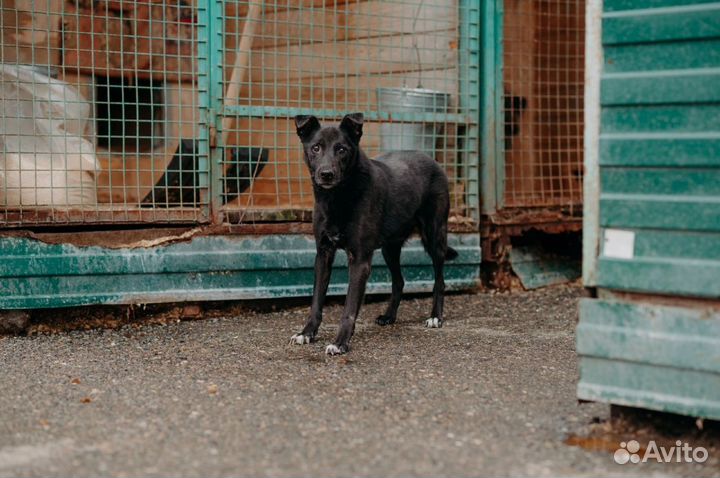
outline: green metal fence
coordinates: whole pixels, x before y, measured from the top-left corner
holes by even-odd
[[[471,0],[266,0],[241,1],[139,0],[2,0],[0,139],[0,258],[0,309],[73,306],[100,303],[142,303],[187,300],[210,300],[308,295],[311,291],[314,245],[310,232],[312,194],[291,117],[297,114],[315,114],[328,123],[351,111],[362,111],[368,120],[362,144],[370,155],[391,149],[423,149],[443,164],[450,180],[452,205],[450,242],[460,255],[445,270],[448,290],[475,287],[479,276],[480,248],[476,222],[479,214],[480,86],[480,5]],[[418,240],[411,240],[403,253],[407,292],[432,290],[432,270]],[[368,287],[370,293],[390,291],[389,273],[378,256]],[[329,294],[344,294],[347,267],[340,253]]]
[[[311,189],[291,119],[294,115],[311,113],[330,123],[353,111],[363,111],[368,120],[362,144],[371,156],[389,149],[419,149],[428,152],[444,165],[451,182],[453,221],[473,221],[478,217],[479,67],[479,6],[468,0],[347,1],[313,0],[193,1],[181,0],[7,0],[2,6],[2,130],[3,158],[0,173],[0,226],[75,224],[211,222],[233,224],[273,220],[307,220],[312,206]]]
[[[225,60],[213,77],[215,91],[225,91],[224,104],[214,105],[225,121],[218,121],[218,136],[223,143],[212,159],[218,173],[213,175],[217,192],[227,183],[252,183],[235,201],[217,198],[222,207],[222,220],[233,223],[274,218],[298,218],[312,206],[312,194],[291,119],[294,115],[312,113],[325,122],[336,122],[348,111],[363,111],[366,118],[362,145],[371,156],[390,149],[420,149],[429,153],[445,166],[451,184],[453,217],[476,218],[478,207],[477,177],[479,86],[478,50],[479,12],[472,2],[448,0],[411,0],[407,1],[325,2],[266,2],[248,5],[223,2],[214,5],[226,14],[215,35],[214,53]],[[232,152],[246,160],[246,165],[228,174],[233,165]],[[253,46],[246,58],[237,48],[245,42]],[[248,29],[248,21],[258,22],[256,27]]]
[[[128,222],[186,222],[207,220],[209,207],[208,180],[209,127],[207,109],[209,102],[208,78],[209,24],[205,5],[194,6],[184,0],[169,2],[147,2],[79,0],[3,1],[0,18],[2,24],[1,135],[3,156],[0,171],[0,225],[13,226],[40,224],[88,224]]]

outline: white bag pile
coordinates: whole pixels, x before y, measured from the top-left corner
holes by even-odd
[[[0,63],[0,206],[10,207],[23,206],[93,206],[97,203],[96,190],[96,178],[99,167],[93,144],[84,137],[91,111],[89,102],[68,84],[40,73],[29,66]]]

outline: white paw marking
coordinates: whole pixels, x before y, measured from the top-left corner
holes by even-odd
[[[326,347],[325,352],[326,354],[331,355],[338,355],[343,353],[340,348],[333,344],[331,344]]]
[[[429,328],[437,328],[441,327],[442,323],[438,318],[430,318],[425,321],[425,326]]]
[[[301,345],[310,343],[310,337],[302,334],[296,334],[291,337],[290,342],[296,344]]]

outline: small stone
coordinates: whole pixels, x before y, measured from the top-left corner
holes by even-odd
[[[30,315],[26,311],[18,310],[11,310],[9,311],[0,311],[0,334],[8,334],[15,335],[24,333],[29,325],[30,321]]]

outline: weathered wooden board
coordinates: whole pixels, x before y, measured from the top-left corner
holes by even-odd
[[[454,30],[436,32],[432,35],[421,33],[325,43],[318,43],[280,48],[253,50],[250,61],[249,79],[254,82],[269,82],[310,77],[345,76],[358,76],[382,73],[396,73],[421,70],[439,70],[453,68],[457,65],[456,35]],[[413,45],[417,45],[418,50],[413,49]]]
[[[79,8],[68,2],[63,13],[63,66],[68,72],[112,76],[139,77],[151,77],[163,80],[180,80],[193,81],[197,72],[197,31],[195,23],[195,10],[189,3],[179,2],[173,5],[153,2],[130,2],[125,0],[105,9],[98,5]]]
[[[458,94],[458,69],[452,68],[440,70],[426,70],[397,73],[381,73],[357,76],[335,76],[316,78],[307,77],[290,81],[281,78],[272,83],[252,82],[241,89],[240,104],[252,106],[286,106],[313,109],[339,109],[345,111],[370,111],[378,109],[377,88],[384,87],[422,87],[451,94],[450,107],[456,106]]]
[[[282,12],[289,9],[296,8],[312,8],[321,9],[325,7],[333,7],[366,0],[267,0],[263,2],[263,9],[264,15],[271,15],[275,12]],[[225,2],[225,14],[227,18],[246,18],[251,1],[242,0]]]
[[[457,0],[446,0],[427,2],[416,0],[398,3],[376,0],[330,3],[323,8],[301,5],[305,2],[292,1],[289,8],[274,12],[271,5],[265,9],[262,21],[258,26],[253,44],[253,49],[284,48],[300,44],[327,43],[401,34],[441,31],[457,28]],[[230,15],[225,22],[226,34],[226,47],[229,52],[233,52],[243,30],[245,16],[236,16]]]

